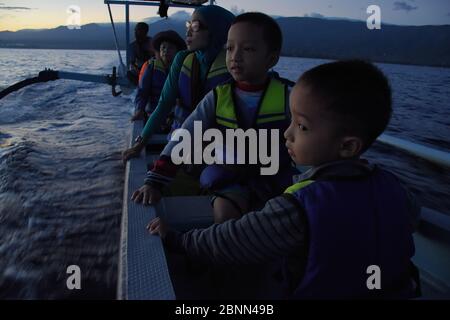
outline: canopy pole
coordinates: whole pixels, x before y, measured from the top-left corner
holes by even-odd
[[[113,18],[111,10],[110,4],[107,4],[110,18],[111,23],[113,31],[115,41],[116,49],[118,53],[119,58],[121,66],[124,66],[123,60],[120,52],[120,48],[119,46],[117,34]]]
[[[126,4],[125,6],[125,10],[126,28],[126,56],[127,66],[127,70],[129,70],[130,64],[131,63],[130,58],[129,46],[130,40],[130,34],[129,15],[129,4]]]

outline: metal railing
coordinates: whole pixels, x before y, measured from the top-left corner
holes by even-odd
[[[450,167],[450,152],[443,151],[430,147],[391,136],[389,135],[383,134],[376,140],[384,144],[389,145],[418,157],[422,158],[436,164],[448,167]]]

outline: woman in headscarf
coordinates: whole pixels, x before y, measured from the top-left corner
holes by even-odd
[[[177,129],[197,105],[207,92],[231,78],[226,68],[224,44],[226,43],[228,31],[235,17],[232,13],[221,7],[213,5],[198,7],[192,15],[191,20],[187,22],[186,42],[188,50],[181,51],[176,56],[172,64],[169,75],[164,85],[158,105],[147,122],[141,134],[132,148],[124,151],[123,156],[124,161],[139,155],[141,151],[145,146],[149,138],[166,120],[175,105],[172,129]]]

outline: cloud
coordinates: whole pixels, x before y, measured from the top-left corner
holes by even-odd
[[[419,9],[418,8],[417,6],[414,6],[410,4],[405,1],[398,1],[394,2],[394,10],[402,10],[408,12],[415,10]]]
[[[0,3],[0,10],[31,10],[35,8],[26,7],[12,6],[3,6],[5,5],[4,3]]]

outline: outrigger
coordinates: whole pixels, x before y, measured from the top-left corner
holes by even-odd
[[[204,227],[212,224],[212,209],[209,203],[209,196],[201,195],[175,194],[165,197],[155,206],[145,207],[130,201],[132,192],[140,187],[147,170],[147,164],[157,158],[160,151],[167,141],[165,135],[153,135],[145,153],[142,157],[129,160],[126,165],[121,232],[117,299],[182,299],[211,298],[209,284],[175,256],[165,251],[160,238],[155,236],[149,236],[145,229],[145,225],[156,216],[164,217],[170,225],[181,231],[196,227]],[[140,1],[104,0],[109,12],[115,42],[119,60],[119,66],[113,68],[111,75],[95,75],[51,70],[47,69],[39,73],[37,77],[22,81],[0,92],[0,99],[12,92],[31,84],[59,79],[66,79],[100,83],[111,85],[113,95],[117,96],[121,93],[131,93],[136,86],[128,79],[126,73],[129,68],[129,58],[128,45],[130,41],[130,6],[159,6],[159,14],[166,17],[168,7],[195,8],[201,5],[212,5],[215,1],[209,0],[181,0],[177,1],[163,0],[159,1],[145,0]],[[439,298],[450,299],[450,215],[431,209],[422,207],[418,231],[414,234],[416,253],[413,260],[420,270],[423,298]],[[379,142],[446,168],[450,168],[450,153],[384,134],[379,137]],[[111,10],[111,5],[122,5],[125,10],[126,38],[126,64],[122,59],[116,30]],[[132,124],[129,146],[141,132],[143,125],[142,121],[137,121]],[[116,86],[120,86],[121,92],[116,91]],[[238,288],[229,288],[231,293]],[[227,297],[234,298],[234,294]]]

